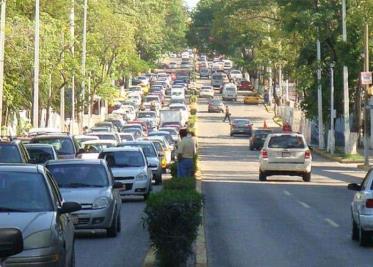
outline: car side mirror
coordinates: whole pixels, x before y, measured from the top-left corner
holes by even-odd
[[[313,146],[309,145],[308,146],[309,150],[313,151]]]
[[[70,213],[81,210],[81,205],[79,203],[73,202],[64,202],[62,206],[59,210],[60,214],[69,213]]]
[[[22,233],[19,229],[13,228],[2,228],[4,229],[0,229],[0,263],[1,265],[2,261],[9,257],[17,254],[23,251],[23,238]]]
[[[113,185],[114,190],[115,189],[119,189],[123,188],[123,184],[119,182],[114,182]]]
[[[350,190],[355,191],[360,191],[361,189],[361,185],[359,185],[355,183],[350,183],[350,185],[349,183],[347,187],[349,191]]]

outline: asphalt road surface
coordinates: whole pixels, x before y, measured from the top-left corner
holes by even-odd
[[[249,150],[249,137],[229,137],[229,124],[222,122],[223,114],[208,114],[206,101],[201,100],[199,107],[199,141],[203,182],[202,188],[205,199],[205,226],[209,267],[268,266],[319,266],[373,266],[373,246],[364,249],[350,239],[351,230],[350,205],[353,194],[345,188],[348,182],[360,182],[366,173],[357,169],[355,165],[344,165],[314,156],[311,183],[304,183],[300,177],[276,176],[268,177],[268,182],[258,182],[258,152]],[[274,126],[271,120],[272,115],[266,112],[263,106],[243,106],[241,97],[238,103],[229,104],[233,118],[243,117],[252,119],[255,127],[262,127],[265,119],[270,127]]]

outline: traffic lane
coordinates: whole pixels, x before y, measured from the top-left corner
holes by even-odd
[[[102,267],[135,267],[142,266],[145,257],[150,245],[147,229],[143,227],[143,223],[142,219],[144,214],[145,203],[142,197],[126,197],[122,203],[121,214],[121,231],[116,238],[110,238],[106,237],[106,231],[79,231],[76,237],[75,247],[76,259],[76,266],[81,267],[89,266]],[[157,186],[153,184],[153,192],[159,192],[163,186]],[[165,175],[164,180],[170,179],[170,175]]]
[[[317,209],[307,208],[288,195],[284,194],[284,190],[313,190],[316,195],[319,190],[323,191],[328,190],[331,197],[336,189],[329,186],[306,187],[302,185],[287,185],[264,183],[250,183],[226,181],[219,182],[211,181],[204,181],[202,187],[205,198],[205,224],[208,255],[210,266],[371,266],[373,255],[369,249],[360,248],[356,243],[350,240],[348,222],[335,228],[332,219],[320,213]],[[331,198],[319,199],[327,206],[330,201],[336,204],[335,209],[345,209],[347,198],[339,199],[338,194]]]

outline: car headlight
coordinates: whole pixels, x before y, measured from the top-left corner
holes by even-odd
[[[100,209],[107,208],[109,206],[110,202],[108,198],[106,197],[99,197],[101,198],[97,198],[93,203],[92,208],[95,209]]]
[[[24,249],[35,249],[49,247],[51,246],[51,231],[49,230],[42,230],[44,231],[37,232],[30,235],[24,240]]]
[[[136,177],[137,180],[147,180],[147,175],[144,173],[140,173],[142,174],[138,174]]]

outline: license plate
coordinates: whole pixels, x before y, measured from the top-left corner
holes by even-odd
[[[285,157],[290,157],[291,155],[291,153],[289,152],[282,152],[282,157],[287,158]]]

